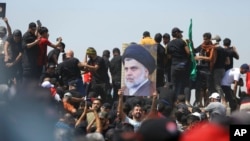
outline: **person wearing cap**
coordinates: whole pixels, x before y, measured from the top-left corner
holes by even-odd
[[[219,93],[215,92],[210,95],[212,96],[209,96],[210,102],[220,102],[221,101],[221,97]]]
[[[113,94],[113,102],[118,100],[118,94],[117,94],[119,89],[121,88],[121,79],[122,63],[122,58],[120,53],[120,49],[118,48],[113,48],[113,57],[110,62],[110,70],[112,82]]]
[[[241,76],[249,71],[249,65],[245,63],[241,65],[240,68],[232,68],[225,72],[224,76],[221,82],[222,87],[224,94],[225,92],[225,97],[226,99],[229,103],[230,109],[231,107],[231,112],[235,111],[238,107],[239,106],[237,101],[236,96],[238,88],[239,79],[243,77]],[[233,84],[233,89],[231,89],[231,85]]]
[[[167,47],[167,51],[169,55],[171,55],[172,64],[171,65],[171,83],[173,84],[175,93],[175,101],[177,97],[180,94],[188,96],[188,91],[185,91],[185,93],[184,93],[184,89],[189,89],[189,74],[190,76],[189,69],[189,65],[191,61],[190,56],[190,51],[188,46],[185,40],[182,39],[182,33],[184,32],[177,27],[174,27],[172,30],[172,35],[173,39],[168,43]],[[186,102],[188,105],[192,105],[189,102],[188,98],[186,98]]]
[[[6,25],[6,27],[4,26],[0,26],[0,55],[3,55],[4,53],[4,48],[5,42],[8,36],[10,36],[12,33],[11,28],[9,24],[8,20],[6,17],[4,18],[3,19]]]
[[[22,32],[18,29],[16,29],[13,33],[12,35],[8,36],[8,37],[5,43],[4,49],[4,53],[5,57],[4,59],[6,66],[8,69],[9,79],[12,80],[16,79],[17,83],[21,83],[22,75],[22,68],[21,64],[22,52]]]
[[[225,69],[226,72],[228,69],[234,68],[233,67],[234,62],[233,64],[234,59],[239,60],[239,55],[235,46],[231,46],[231,40],[229,38],[225,38],[223,41],[223,45],[227,52],[229,56],[230,61],[229,64],[226,64]]]
[[[59,63],[56,69],[57,74],[61,77],[62,85],[68,88],[69,85],[68,84],[69,82],[74,81],[76,82],[76,90],[82,95],[80,96],[85,96],[86,94],[85,89],[83,83],[81,72],[81,70],[84,70],[84,63],[79,61],[79,59],[74,57],[74,53],[72,50],[68,50],[67,52],[66,50],[65,60],[64,58],[63,62]]]
[[[88,90],[88,93],[92,91],[94,92],[93,95],[89,95],[87,96],[97,98],[99,95],[104,103],[107,101],[107,98],[111,97],[109,92],[108,89],[110,84],[109,80],[109,76],[107,71],[106,69],[106,65],[104,60],[102,57],[98,56],[96,51],[95,48],[91,47],[89,47],[86,51],[86,55],[89,59],[84,62],[85,71],[87,71],[91,72],[92,80],[91,78],[90,86]]]
[[[123,54],[122,57],[122,62],[124,66],[124,74],[125,86],[124,95],[129,96],[148,96],[152,95],[155,89],[155,82],[154,84],[152,80],[150,80],[150,75],[155,71],[156,67],[156,62],[154,58],[147,49],[140,45],[136,44],[131,44],[125,49]]]
[[[139,43],[139,44],[144,45],[153,45],[157,43],[155,41],[152,37],[151,39],[150,32],[148,31],[144,31],[143,34],[143,36]]]
[[[218,46],[221,40],[221,37],[219,35],[215,35],[211,40],[212,40],[213,44],[218,44]]]
[[[213,121],[218,120],[215,118],[220,117],[225,117],[226,115],[226,109],[225,105],[220,102],[220,94],[218,93],[214,93],[208,98],[210,99],[210,103],[203,109],[204,112],[208,112],[209,116],[208,114],[209,117],[207,118],[211,121]]]
[[[226,116],[226,107],[225,105],[221,103],[221,97],[219,93],[215,92],[213,93],[209,96],[210,103],[203,109],[203,112],[209,113],[208,114],[209,117],[207,118],[211,121],[215,121],[217,116],[222,117]]]

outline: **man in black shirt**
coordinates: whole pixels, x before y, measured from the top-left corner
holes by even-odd
[[[226,105],[226,102],[224,93],[221,87],[221,83],[223,76],[224,78],[225,70],[225,66],[229,64],[230,62],[228,55],[228,52],[226,52],[225,48],[221,47],[219,43],[220,43],[221,39],[219,35],[216,35],[213,39],[212,37],[212,41],[215,41],[216,53],[216,60],[214,64],[214,67],[212,73],[212,81],[214,91],[212,92],[216,92],[215,91],[220,94],[221,99],[222,103]]]
[[[36,35],[37,31],[37,27],[35,23],[33,22],[32,21],[29,25],[28,31],[24,33],[23,38],[22,46],[23,50],[22,60],[23,78],[23,83],[25,87],[27,84],[28,83],[33,83],[35,80],[35,83],[38,83],[40,78],[40,74],[38,70],[37,60],[38,52],[38,44],[39,40]]]
[[[106,68],[105,62],[103,58],[99,56],[98,57],[96,51],[93,47],[89,47],[86,53],[89,59],[88,61],[84,63],[85,70],[90,71],[91,73],[92,78],[90,84],[90,91],[93,91],[93,93],[90,93],[95,95],[89,95],[89,97],[96,97],[101,96],[102,101],[106,103],[108,91],[107,87],[109,84],[109,78]]]
[[[16,79],[16,82],[21,82],[22,70],[21,62],[22,52],[22,35],[21,31],[17,29],[17,31],[16,29],[10,37],[9,35],[5,43],[5,52],[4,50],[5,58],[5,62],[8,69],[9,79],[12,80]]]
[[[230,62],[230,64],[227,64],[225,67],[225,71],[229,70],[229,69],[233,68],[233,60],[234,58],[238,60],[239,59],[239,55],[235,47],[234,46],[230,47],[231,45],[231,40],[229,38],[225,38],[223,41],[224,48],[225,48],[229,56]]]
[[[65,46],[66,45],[62,42],[60,42],[60,44],[59,48],[56,48],[52,50],[48,53],[48,64],[51,65],[57,65],[58,63],[58,59],[61,52],[64,52]]]
[[[176,27],[172,29],[172,34],[173,40],[171,40],[167,46],[167,51],[169,55],[171,55],[172,64],[171,67],[171,81],[173,85],[176,97],[174,98],[176,99],[178,95],[182,94],[183,96],[184,92],[184,89],[189,88],[189,78],[190,72],[189,68],[190,64],[190,51],[188,47],[186,42],[182,39],[182,35],[183,31],[182,31],[178,28]],[[185,92],[189,92],[189,90],[185,90]]]
[[[65,85],[67,89],[68,87],[68,83],[72,81],[75,81],[76,85],[76,90],[83,96],[85,96],[86,95],[83,83],[82,75],[81,74],[81,70],[85,69],[84,68],[84,64],[78,60],[78,59],[74,57],[74,52],[71,50],[70,50],[66,52],[65,56],[66,58],[57,66],[56,71],[60,76],[62,80],[64,87]]]
[[[162,37],[163,36],[159,33],[157,33],[154,38],[155,42],[156,40],[157,46],[157,65],[156,80],[156,88],[161,87],[163,87],[165,84],[164,75],[165,60],[164,60],[166,56],[165,52],[165,48],[161,45]]]
[[[122,57],[121,57],[119,48],[114,48],[113,51],[113,57],[110,62],[110,71],[112,79],[113,96],[113,101],[119,100],[118,99],[118,91],[121,87],[121,77],[122,61]]]

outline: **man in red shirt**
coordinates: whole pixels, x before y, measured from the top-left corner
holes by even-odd
[[[48,40],[49,36],[48,29],[45,27],[40,27],[40,29],[38,31],[40,35],[40,40],[38,44],[39,47],[37,64],[41,73],[42,73],[43,68],[47,65],[47,46],[49,46],[55,49],[56,48],[60,46],[62,41],[62,38],[60,37],[58,38],[57,43],[54,44],[52,43]]]

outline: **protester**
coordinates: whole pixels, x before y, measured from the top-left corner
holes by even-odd
[[[113,102],[118,100],[118,91],[121,87],[121,79],[122,63],[122,58],[120,54],[120,49],[118,48],[113,48],[113,57],[110,62],[110,70],[112,82],[113,94]]]
[[[59,46],[57,46],[59,47],[52,50],[48,53],[48,65],[53,64],[53,65],[57,65],[58,63],[58,59],[61,52],[64,53],[65,51],[65,44],[62,42],[61,41]],[[59,38],[56,39],[59,40]]]
[[[226,101],[225,98],[224,93],[221,87],[221,82],[223,77],[225,73],[225,68],[230,62],[228,53],[226,51],[220,44],[221,39],[219,35],[216,35],[213,39],[212,37],[212,41],[215,41],[214,46],[215,44],[216,54],[216,59],[214,63],[214,67],[212,73],[211,72],[212,77],[213,91],[215,91],[219,93],[223,104],[226,105]]]
[[[98,56],[96,51],[93,47],[89,47],[86,51],[86,54],[89,59],[90,60],[84,60],[88,62],[84,62],[84,70],[91,72],[91,80],[89,89],[88,93],[88,97],[92,97],[97,98],[99,95],[104,103],[106,101],[110,94],[108,91],[109,85],[110,87],[109,77],[106,66],[105,61],[102,57]],[[91,92],[93,93],[90,93]],[[93,94],[95,95],[92,95]]]
[[[179,29],[180,28],[174,27],[172,30],[172,35],[173,39],[168,43],[167,50],[168,54],[171,55],[171,61],[172,59],[171,68],[171,83],[173,84],[175,93],[175,101],[177,97],[179,95],[189,95],[189,70],[191,60],[189,56],[190,56],[190,51],[185,40],[182,39],[183,37],[182,33],[184,32]],[[189,101],[186,98],[186,103],[189,105],[191,105]]]
[[[39,72],[37,63],[38,57],[37,59],[39,49],[38,46],[40,39],[38,39],[37,32],[37,27],[35,23],[34,22],[30,22],[32,23],[29,23],[28,30],[24,33],[23,38],[23,46],[22,44],[23,52],[22,60],[23,78],[23,86],[26,86],[30,84],[28,83],[36,83],[38,84],[40,77],[40,72]]]
[[[239,60],[239,55],[235,46],[231,46],[231,40],[229,38],[225,38],[223,41],[224,48],[225,48],[228,54],[230,59],[230,63],[228,64],[226,64],[225,69],[225,71],[234,67],[234,59]]]
[[[8,69],[9,79],[11,81],[15,81],[15,83],[21,84],[22,77],[22,73],[23,73],[21,64],[22,52],[22,32],[18,29],[16,29],[11,36],[9,36],[5,42],[4,50],[5,58],[5,62]]]
[[[38,31],[40,38],[38,45],[38,57],[37,55],[38,59],[37,62],[40,75],[41,75],[42,72],[45,71],[45,68],[48,64],[47,52],[47,48],[48,46],[53,48],[55,49],[59,47],[61,45],[62,39],[61,37],[58,38],[57,43],[51,43],[51,41],[49,39],[49,31],[47,27],[42,26],[42,27],[39,28]]]
[[[148,31],[144,31],[143,34],[143,36],[139,43],[139,44],[144,45],[153,45],[157,43],[155,41],[152,37],[151,39],[150,32]]]
[[[222,88],[226,98],[229,103],[230,109],[231,107],[231,112],[235,111],[238,107],[239,108],[238,100],[236,98],[236,93],[237,95],[239,81],[241,77],[241,75],[247,73],[249,70],[249,65],[245,63],[241,65],[240,68],[232,68],[226,71],[224,76],[221,82]],[[231,87],[232,84],[234,84],[233,89]]]
[[[156,33],[154,39],[157,45],[157,60],[156,58],[157,62],[156,81],[156,88],[161,87],[163,87],[165,84],[164,74],[166,61],[165,58],[166,60],[165,48],[161,45],[162,37],[161,33],[157,33],[157,35]]]
[[[68,87],[68,83],[71,81],[76,81],[76,88],[78,92],[80,92],[81,95],[84,96],[86,95],[85,91],[81,74],[81,70],[85,69],[84,68],[84,66],[83,62],[81,62],[76,58],[74,56],[74,52],[72,50],[68,50],[66,53],[66,57],[63,62],[62,62],[57,66],[56,71],[60,76],[62,80],[63,84],[67,89]]]

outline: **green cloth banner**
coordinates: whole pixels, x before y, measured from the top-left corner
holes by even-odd
[[[196,81],[197,73],[197,67],[196,69],[197,64],[195,59],[193,49],[194,49],[193,45],[192,34],[192,20],[191,18],[190,23],[188,35],[189,39],[188,46],[190,50],[191,60],[190,75],[190,79],[194,81],[195,79]]]

